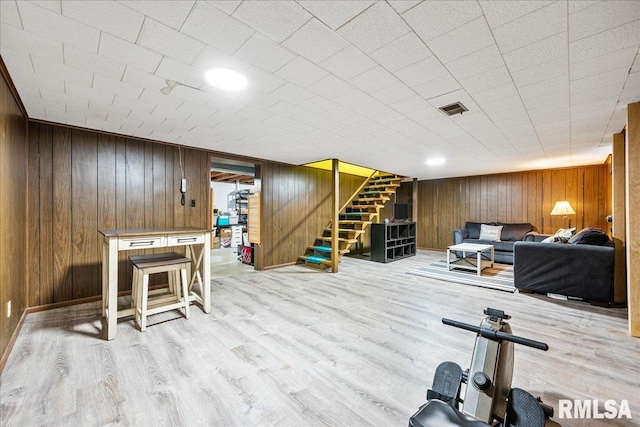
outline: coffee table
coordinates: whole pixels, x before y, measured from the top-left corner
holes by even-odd
[[[452,245],[447,247],[447,268],[449,272],[453,268],[457,268],[473,270],[477,271],[477,276],[481,276],[482,269],[494,266],[494,248],[492,245],[468,243],[461,243],[463,244]],[[451,251],[463,253],[461,258],[454,254],[455,258],[452,262],[451,259]],[[490,260],[482,261],[482,254],[489,252]],[[467,253],[472,253],[476,256],[468,256]]]

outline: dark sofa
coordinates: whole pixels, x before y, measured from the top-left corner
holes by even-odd
[[[584,230],[570,239],[568,243],[538,243],[527,241],[516,242],[514,246],[514,284],[517,289],[543,294],[552,293],[581,299],[594,303],[608,305],[613,302],[613,290],[615,250],[613,244],[602,230],[597,229]],[[580,234],[592,236],[592,238],[581,239]]]
[[[520,241],[540,241],[544,236],[532,231],[533,226],[529,223],[471,222],[466,222],[465,227],[453,230],[453,240],[454,244],[467,243],[486,244],[490,244],[494,246],[494,261],[499,263],[512,264],[514,263],[513,251],[515,242]],[[481,226],[482,224],[494,226],[502,226],[502,233],[500,241],[491,241],[479,240]]]

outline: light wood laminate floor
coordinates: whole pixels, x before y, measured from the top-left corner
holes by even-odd
[[[442,316],[478,325],[486,306],[503,309],[514,317],[510,322],[515,334],[547,342],[551,349],[546,353],[517,345],[513,385],[537,394],[557,409],[559,398],[612,400],[628,399],[634,420],[563,420],[563,426],[625,426],[640,423],[640,340],[627,336],[626,310],[600,308],[584,304],[460,285],[406,274],[409,270],[443,258],[444,253],[421,251],[418,256],[388,264],[344,258],[338,274],[324,273],[298,266],[263,272],[249,271],[241,276],[213,278],[211,315],[193,308],[190,321],[172,313],[151,317],[151,324],[170,317],[176,320],[157,323],[141,333],[126,319],[119,322],[116,340],[109,342],[102,339],[98,303],[85,304],[28,315],[0,379],[1,424],[8,426],[83,426],[106,425],[156,426],[406,426],[409,416],[423,403],[436,366],[443,360],[453,360],[465,368],[469,365],[475,334],[440,324]]]

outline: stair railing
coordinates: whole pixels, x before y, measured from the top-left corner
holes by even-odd
[[[360,186],[347,200],[344,205],[340,208],[339,213],[342,213],[346,208],[353,200],[364,188],[379,171],[375,170],[365,179],[365,180]],[[357,236],[359,242],[363,234],[361,234]],[[333,227],[332,223],[330,221],[329,226]]]
[[[370,181],[379,171],[378,172],[377,170],[372,172],[372,174],[368,177],[366,179],[362,184],[350,197],[340,209],[339,212],[343,212],[346,208],[352,201],[360,192]]]
[[[369,177],[367,177],[357,190],[356,190],[339,210],[338,212],[341,214],[352,201],[360,192],[371,180],[375,175],[379,173],[379,171],[375,170],[374,170]],[[332,226],[332,222],[330,221],[325,228]]]

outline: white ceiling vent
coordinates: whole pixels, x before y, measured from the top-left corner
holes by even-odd
[[[449,116],[451,116],[457,114],[461,114],[464,112],[468,111],[468,110],[462,103],[458,102],[456,103],[450,104],[439,108],[442,112]]]

